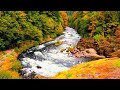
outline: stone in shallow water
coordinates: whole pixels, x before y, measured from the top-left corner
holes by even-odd
[[[65,51],[69,48],[74,47],[77,45],[77,44],[80,38],[79,34],[77,34],[76,30],[75,30],[71,28],[67,27],[65,31],[62,33],[64,34],[58,37],[53,41],[48,42],[44,44],[38,46],[31,49],[29,49],[33,51],[34,52],[30,54],[29,52],[24,54],[24,58],[20,58],[22,63],[22,65],[26,68],[24,68],[21,70],[25,71],[25,76],[32,74],[33,72],[37,75],[42,75],[46,77],[50,77],[56,75],[56,74],[65,70],[67,70],[71,67],[77,64],[86,61],[82,58],[77,58],[73,55],[70,53]],[[61,41],[63,42],[62,44],[58,46],[54,46],[54,45],[57,41]],[[66,49],[62,52],[61,53],[61,49],[65,48],[63,49]],[[43,67],[41,68],[38,67]]]

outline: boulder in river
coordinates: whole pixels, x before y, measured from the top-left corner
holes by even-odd
[[[84,49],[83,51],[79,51],[75,53],[75,56],[79,58],[82,57],[89,57],[93,59],[100,59],[105,58],[105,56],[101,56],[97,54],[96,50],[92,48],[88,48],[90,49]]]

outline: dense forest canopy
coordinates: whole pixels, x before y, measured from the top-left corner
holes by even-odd
[[[82,46],[90,48],[90,47],[94,48],[99,51],[99,54],[104,54],[109,52],[113,52],[119,49],[119,39],[120,15],[120,11],[0,11],[0,50],[4,50],[18,46],[17,47],[23,46],[22,45],[30,43],[32,45],[29,47],[43,43],[49,41],[53,39],[62,34],[63,31],[66,26],[71,26],[69,27],[75,28],[82,38],[81,41],[84,41],[82,45]],[[101,50],[101,44],[103,43],[107,43],[105,44],[111,43],[107,48],[109,47],[109,50]],[[86,42],[91,43],[91,45]],[[93,45],[92,43],[94,42],[95,44]],[[101,43],[99,42],[104,41]],[[81,44],[83,42],[79,43]],[[112,44],[115,43],[117,44]]]
[[[4,50],[18,45],[24,41],[33,41],[39,44],[45,41],[49,41],[49,39],[53,39],[59,35],[63,32],[65,26],[64,21],[61,15],[59,14],[63,14],[66,12],[52,11],[0,11],[0,50]]]
[[[110,54],[120,49],[120,42],[119,44],[120,40],[120,11],[76,11],[74,12],[73,12],[72,16],[69,16],[69,25],[77,30],[77,31],[82,37],[82,38],[78,44],[78,47],[81,48],[93,48],[98,51],[98,53],[107,56],[105,57],[109,57],[113,54]]]

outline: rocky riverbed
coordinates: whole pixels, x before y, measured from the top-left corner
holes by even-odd
[[[66,27],[65,30],[62,35],[58,37],[53,41],[48,42],[44,44],[34,47],[30,49],[26,52],[21,54],[19,58],[20,59],[23,66],[23,70],[22,68],[21,72],[24,77],[28,77],[32,75],[40,75],[45,77],[49,77],[54,76],[58,73],[67,70],[69,70],[71,67],[81,63],[90,61],[94,59],[95,57],[98,58],[104,58],[104,56],[99,56],[94,49],[86,49],[82,51],[79,51],[75,48],[77,44],[81,37],[79,35],[76,31],[76,30],[69,27]],[[73,49],[70,49],[71,48]],[[94,58],[91,58],[92,57]]]

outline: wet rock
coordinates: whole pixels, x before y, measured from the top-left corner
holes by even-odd
[[[41,66],[37,66],[38,69],[43,68]]]
[[[75,48],[72,47],[76,47],[77,44],[81,37],[79,35],[76,31],[76,30],[73,29],[68,27],[63,33],[63,35],[59,36],[54,40],[49,42],[47,42],[41,45],[37,45],[39,46],[33,48],[27,51],[32,51],[32,53],[26,52],[27,53],[23,55],[25,56],[20,58],[20,59],[22,63],[23,67],[23,69],[21,70],[25,71],[23,75],[24,77],[28,77],[30,78],[34,76],[34,74],[37,75],[46,76],[44,77],[49,77],[53,76],[62,71],[67,70],[71,67],[81,62],[84,62],[82,61],[83,59],[76,58],[73,54],[79,51]],[[71,48],[69,51],[68,48]],[[36,73],[31,73],[34,72]],[[68,53],[67,51],[68,49]]]
[[[75,52],[75,56],[78,58],[82,57],[81,56],[81,54],[77,52],[76,54]]]
[[[96,50],[92,48],[88,48],[90,49],[84,49],[86,50],[76,52],[75,55],[77,58],[84,57],[89,57],[93,59],[100,59],[105,58],[105,56],[101,56],[97,54]]]

